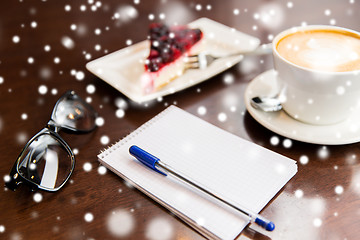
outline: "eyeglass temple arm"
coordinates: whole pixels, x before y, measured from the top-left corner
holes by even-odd
[[[22,182],[22,180],[20,176],[17,172],[16,166],[16,162],[10,172],[10,176],[9,174],[10,180],[5,182],[5,186],[9,189],[13,191],[15,191],[20,183]]]
[[[9,175],[10,179],[9,181],[5,182],[5,186],[13,191],[15,191],[20,183],[28,183],[23,178],[18,172],[17,170],[18,162],[16,161],[11,170]],[[28,170],[28,172],[30,168],[26,167],[24,167],[24,164],[28,164],[33,154],[33,150],[30,152],[29,152],[23,161],[19,166],[21,168],[29,169]],[[41,181],[40,180],[36,171],[32,171],[32,174],[37,181]],[[33,188],[32,184],[29,186]],[[30,175],[29,171],[28,174]]]

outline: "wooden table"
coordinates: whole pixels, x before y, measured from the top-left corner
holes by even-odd
[[[122,1],[109,0],[97,1],[36,1],[16,0],[3,2],[0,11],[0,174],[4,180],[25,142],[46,124],[56,101],[63,92],[72,89],[90,102],[105,122],[93,132],[85,135],[61,134],[73,149],[77,150],[75,170],[70,182],[56,194],[38,191],[36,195],[25,187],[19,187],[15,193],[5,188],[0,192],[0,239],[197,239],[204,239],[201,235],[160,205],[129,185],[110,171],[103,173],[97,159],[99,151],[129,133],[167,107],[173,104],[223,129],[295,160],[298,164],[298,173],[263,210],[262,214],[276,222],[276,230],[270,233],[257,230],[251,225],[239,235],[239,239],[360,239],[360,149],[358,143],[338,146],[327,146],[291,141],[291,146],[283,145],[287,139],[268,130],[254,120],[246,110],[243,97],[246,86],[256,76],[272,67],[272,56],[249,57],[230,69],[200,84],[146,105],[136,104],[102,80],[89,73],[84,67],[87,62],[146,38],[149,23],[156,21],[184,24],[201,17],[207,17],[268,42],[278,33],[287,28],[303,24],[334,24],[360,31],[359,17],[360,5],[357,0],[335,1],[262,1],[258,0],[228,1],[180,1],[146,0]],[[206,114],[198,114],[199,108],[206,109]],[[278,144],[272,144],[270,139],[280,140]],[[90,171],[83,167],[92,166]],[[219,114],[227,117],[219,119]]]

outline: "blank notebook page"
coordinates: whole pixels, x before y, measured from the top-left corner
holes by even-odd
[[[119,175],[133,184],[139,189],[166,207],[207,237],[223,239],[234,239],[249,222],[246,216],[170,175],[164,176],[145,167],[129,154],[129,146],[136,145],[155,156],[183,176],[235,205],[241,206],[258,213],[297,172],[296,162],[292,160],[225,131],[174,106],[171,106],[161,113],[99,155],[100,162]]]

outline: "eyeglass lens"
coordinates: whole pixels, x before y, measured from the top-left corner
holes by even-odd
[[[53,136],[49,134],[43,134],[36,137],[28,146],[20,157],[17,168],[18,172],[21,176],[43,188],[50,189],[55,189],[60,187],[66,181],[72,170],[73,159],[63,144]]]
[[[97,115],[90,105],[83,101],[82,99],[70,92],[69,92],[62,98],[61,98],[55,107],[52,115],[52,119],[59,127],[69,129],[75,131],[86,132],[91,130],[95,128],[95,120]]]

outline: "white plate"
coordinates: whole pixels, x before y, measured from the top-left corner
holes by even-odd
[[[275,72],[274,70],[270,70],[263,73],[251,81],[246,90],[245,95],[245,101],[246,107],[251,116],[263,126],[276,133],[285,137],[304,142],[317,144],[330,145],[338,145],[354,143],[360,141],[360,111],[355,111],[349,118],[342,122],[331,125],[312,125],[301,122],[291,117],[283,111],[268,113],[253,108],[250,103],[250,98],[257,96],[273,96],[277,93],[278,89],[276,82]]]
[[[207,68],[202,70],[189,70],[179,77],[164,87],[157,91],[149,94],[145,94],[141,87],[140,77],[144,71],[144,61],[149,53],[149,41],[146,40],[141,42],[117,51],[87,63],[86,68],[91,72],[109,84],[132,100],[139,103],[155,99],[184,89],[199,83],[229,68],[242,60],[244,56],[236,56],[219,59]],[[197,28],[201,29],[204,35],[204,47],[206,51],[215,55],[220,56],[240,51],[253,51],[260,43],[259,39],[253,37],[237,31],[231,28],[209,19],[205,18],[201,18],[189,24],[190,28]]]

